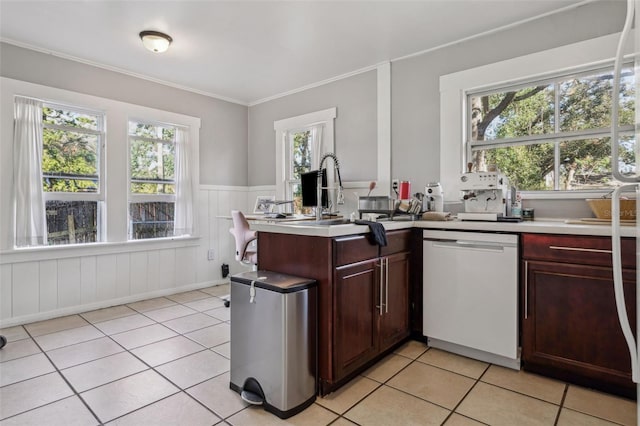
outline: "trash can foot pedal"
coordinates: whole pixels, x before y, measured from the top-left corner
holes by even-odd
[[[250,404],[257,405],[262,405],[264,402],[263,398],[259,395],[255,393],[244,390],[241,393],[241,398],[245,401]]]

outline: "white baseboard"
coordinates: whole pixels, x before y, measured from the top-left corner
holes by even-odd
[[[219,285],[228,284],[229,278],[223,279],[191,284],[183,286],[157,290],[150,292],[97,302],[65,308],[57,309],[45,312],[15,317],[0,321],[0,328],[4,328],[36,322],[64,316],[72,315],[104,308],[140,301],[157,297],[161,297],[193,290]]]

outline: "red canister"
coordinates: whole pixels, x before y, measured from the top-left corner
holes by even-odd
[[[399,184],[399,199],[410,199],[411,189],[411,185],[409,181],[400,181]]]

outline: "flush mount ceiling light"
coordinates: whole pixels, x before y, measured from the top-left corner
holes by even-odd
[[[161,53],[166,51],[173,40],[170,36],[160,32],[154,31],[143,31],[139,33],[139,34],[144,46],[149,50],[156,53]]]

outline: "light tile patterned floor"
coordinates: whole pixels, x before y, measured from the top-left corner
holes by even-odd
[[[238,425],[441,425],[451,426],[480,425],[558,425],[563,426],[636,425],[636,403],[631,401],[524,372],[519,372],[443,352],[412,340],[334,393],[323,398],[298,415],[283,421],[257,407],[249,406],[229,389],[230,315],[219,296],[230,293],[227,285],[198,290],[0,330],[10,342],[0,352],[0,425],[186,425],[191,426],[223,424]]]

